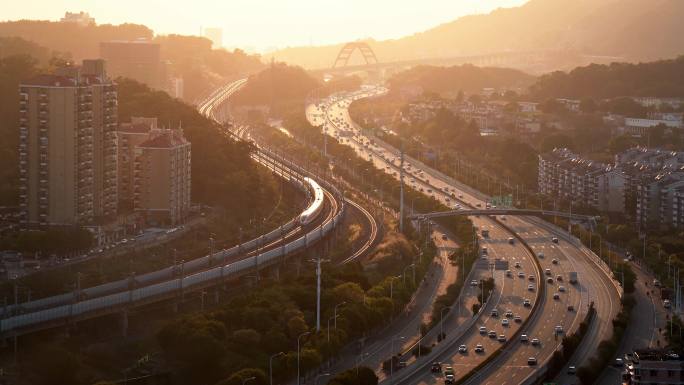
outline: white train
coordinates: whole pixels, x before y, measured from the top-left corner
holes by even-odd
[[[306,210],[302,212],[299,218],[299,221],[302,226],[310,223],[316,219],[320,214],[323,209],[324,205],[324,195],[323,190],[318,183],[309,177],[305,177],[304,180],[309,186],[313,194],[313,201]]]
[[[165,299],[178,294],[183,290],[203,285],[219,279],[226,279],[239,276],[261,266],[269,264],[280,258],[309,247],[331,231],[342,219],[345,209],[344,200],[335,216],[320,226],[307,232],[301,237],[283,246],[225,265],[221,265],[199,272],[142,287],[89,299],[78,301],[72,298],[71,303],[57,305],[49,308],[12,316],[0,320],[0,334],[10,333],[15,330],[43,324],[52,325],[68,318],[86,316],[90,314],[99,314],[138,302],[147,302],[151,300]],[[320,200],[317,210],[312,209],[310,215],[305,218],[310,223],[321,210],[323,193],[321,187],[314,181],[306,178],[308,183],[314,188],[314,203],[316,199],[316,190],[318,190]],[[334,186],[328,186],[336,195],[340,195]]]

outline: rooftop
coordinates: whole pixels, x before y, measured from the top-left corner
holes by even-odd
[[[159,135],[145,141],[138,146],[140,148],[172,148],[185,145],[190,143],[182,136],[182,132],[178,130],[167,130]]]

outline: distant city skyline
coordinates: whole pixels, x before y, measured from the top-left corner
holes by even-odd
[[[58,21],[67,12],[87,12],[100,24],[113,24],[130,23],[143,24],[154,30],[156,34],[170,34],[199,35],[202,27],[217,27],[223,29],[223,46],[230,48],[236,47],[261,52],[289,46],[330,44],[368,38],[379,40],[397,38],[419,32],[469,14],[486,13],[500,7],[510,7],[525,4],[528,0],[426,0],[419,2],[396,2],[388,0],[365,1],[359,0],[336,1],[294,0],[287,1],[267,0],[233,0],[229,2],[216,2],[209,0],[194,1],[191,8],[177,0],[155,0],[145,1],[123,0],[116,2],[97,0],[71,0],[56,2],[48,0],[28,0],[21,2],[6,2],[0,6],[2,21],[26,19]]]

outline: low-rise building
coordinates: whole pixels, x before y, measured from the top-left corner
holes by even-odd
[[[645,385],[660,384],[677,385],[684,384],[684,360],[676,353],[660,350],[638,350],[634,352],[632,362],[628,364],[626,372],[629,385]]]

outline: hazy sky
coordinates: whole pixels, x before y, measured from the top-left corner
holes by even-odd
[[[159,34],[175,33],[186,34],[199,34],[200,27],[219,27],[224,29],[224,45],[252,48],[262,50],[276,46],[336,43],[369,37],[377,39],[395,38],[421,31],[466,14],[483,13],[501,7],[508,7],[523,4],[528,0],[21,0],[17,1],[1,0],[0,5],[0,19],[7,20],[28,19],[57,20],[67,11],[88,11],[98,24],[107,23],[117,24],[125,22],[145,24]]]

